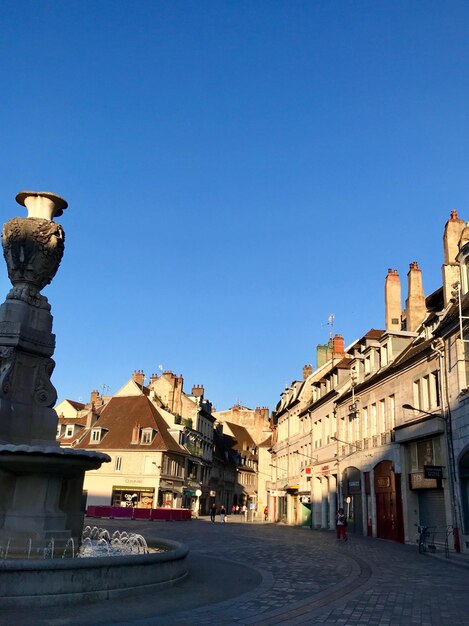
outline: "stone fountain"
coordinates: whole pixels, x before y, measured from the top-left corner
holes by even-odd
[[[2,245],[12,287],[0,309],[0,606],[42,606],[111,598],[124,592],[155,589],[182,579],[188,574],[185,562],[187,548],[175,542],[166,542],[169,551],[163,553],[89,559],[44,559],[52,546],[54,555],[65,553],[69,544],[80,545],[84,519],[82,490],[85,472],[111,460],[109,456],[100,452],[61,448],[56,441],[58,417],[53,408],[58,397],[50,379],[55,364],[52,358],[55,346],[50,305],[41,291],[55,276],[64,253],[64,230],[53,219],[60,216],[67,207],[67,201],[54,193],[26,191],[16,195],[17,202],[28,209],[28,218],[12,218],[3,227]]]
[[[40,291],[51,282],[59,267],[64,251],[64,230],[53,219],[61,215],[67,207],[67,201],[52,193],[25,191],[16,196],[17,202],[28,209],[28,218],[12,218],[4,226],[2,234],[3,250],[12,287],[0,309],[0,546],[8,543],[8,555],[20,557],[28,550],[30,554],[41,553],[52,538],[58,548],[72,538],[77,541],[81,536],[83,525],[82,489],[85,471],[98,468],[111,459],[104,453],[62,449],[56,441],[57,416],[53,408],[58,397],[50,379],[55,364],[52,358],[55,346],[55,336],[52,332],[52,317],[48,300]]]

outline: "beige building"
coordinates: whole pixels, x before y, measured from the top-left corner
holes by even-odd
[[[232,504],[249,503],[253,515],[260,517],[268,503],[266,483],[271,478],[271,457],[270,453],[271,439],[271,431],[268,407],[257,407],[253,409],[237,404],[226,411],[214,411],[213,416],[219,424],[223,425],[225,433],[233,436],[236,442],[235,447],[240,455],[240,460],[237,485],[234,490],[234,496]]]
[[[416,524],[435,527],[435,540],[457,549],[469,547],[469,418],[466,406],[469,334],[464,312],[469,306],[467,270],[469,254],[469,230],[453,211],[444,231],[443,287],[425,298],[421,270],[416,262],[410,263],[407,279],[407,298],[403,310],[400,279],[397,270],[388,270],[385,282],[385,329],[370,331],[342,351],[340,345],[334,348],[332,357],[315,372],[306,367],[302,381],[295,381],[282,394],[273,416],[275,431],[273,450],[274,480],[268,485],[273,518],[296,524],[308,524],[315,528],[335,528],[335,510],[340,505],[346,509],[350,531],[398,541],[416,542]]]

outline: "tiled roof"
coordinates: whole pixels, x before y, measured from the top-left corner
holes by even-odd
[[[78,411],[82,410],[84,409],[86,405],[83,403],[72,400],[66,399],[66,403],[67,402],[74,408]]]
[[[86,426],[87,418],[86,414],[85,416],[78,417],[74,418],[67,418],[60,416],[58,418],[58,424],[65,425],[73,425]]]
[[[371,339],[378,339],[383,335],[385,331],[383,330],[373,329],[372,327],[364,336],[364,338]]]
[[[236,441],[235,448],[240,451],[243,449],[243,442],[250,446],[254,446],[256,445],[253,439],[246,428],[242,426],[235,424],[231,422],[225,422],[231,431]]]
[[[184,448],[178,444],[169,432],[169,428],[162,416],[158,413],[157,409],[145,395],[139,396],[113,397],[103,409],[99,418],[92,427],[96,428],[100,427],[106,431],[98,444],[90,444],[90,432],[85,436],[77,447],[104,450],[118,449],[139,450],[154,450],[169,451],[181,454],[187,454]],[[150,428],[156,429],[157,433],[150,444],[131,444],[133,427],[138,423],[141,429]]]

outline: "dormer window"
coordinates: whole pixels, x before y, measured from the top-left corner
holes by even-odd
[[[99,443],[101,441],[102,435],[102,428],[93,428],[91,431],[90,443],[95,444]]]
[[[68,427],[67,425],[65,432],[65,436],[66,438],[70,438],[73,437],[74,431],[74,427],[73,425],[69,425]]]
[[[140,443],[146,445],[147,445],[151,444],[153,440],[156,433],[156,431],[152,428],[145,428],[141,430],[141,439]]]

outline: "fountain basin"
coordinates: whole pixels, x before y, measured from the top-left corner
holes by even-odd
[[[182,543],[166,540],[158,541],[167,551],[154,553],[104,557],[51,559],[42,561],[32,560],[0,560],[0,602],[3,607],[44,607],[57,605],[61,606],[121,597],[124,593],[129,592],[133,594],[151,592],[179,582],[187,575],[186,557],[189,551]]]

